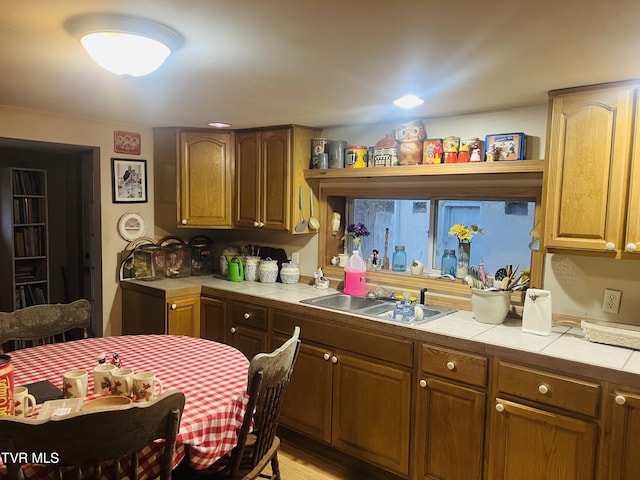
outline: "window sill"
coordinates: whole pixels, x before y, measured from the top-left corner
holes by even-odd
[[[427,303],[469,310],[471,309],[470,303],[471,289],[459,279],[451,280],[428,277],[426,273],[417,277],[408,273],[391,272],[387,270],[367,271],[367,278],[378,283],[386,289],[394,291],[397,296],[407,292],[419,299],[419,293],[422,288],[427,288]],[[343,285],[344,271],[342,267],[326,266],[323,270],[324,275],[333,282],[339,282],[337,288],[341,289]],[[511,294],[511,302],[515,305],[524,305],[524,292],[516,291]],[[376,290],[376,284],[369,284],[367,290]]]

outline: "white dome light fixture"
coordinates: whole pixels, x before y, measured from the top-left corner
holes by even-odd
[[[406,95],[397,99],[393,101],[393,104],[399,107],[407,109],[413,108],[423,104],[424,100],[420,98],[415,95],[409,94],[411,95]]]
[[[73,17],[66,22],[65,29],[73,36],[79,40],[87,52],[98,65],[113,73],[120,75],[141,76],[149,74],[161,66],[170,54],[182,46],[183,40],[179,34],[166,26],[144,18],[118,14],[96,13]]]

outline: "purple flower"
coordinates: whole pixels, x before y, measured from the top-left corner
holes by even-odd
[[[366,228],[364,224],[360,223],[350,224],[347,228],[346,232],[342,238],[343,241],[350,237],[354,239],[354,245],[357,250],[358,248],[362,237],[368,236],[370,233]]]
[[[366,226],[362,223],[357,223],[355,224],[351,224],[347,227],[347,231],[350,235],[348,236],[357,237],[364,237],[369,236],[370,232],[367,230]]]

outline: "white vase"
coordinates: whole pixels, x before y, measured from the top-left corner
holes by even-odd
[[[472,288],[471,303],[473,312],[477,321],[482,323],[493,324],[500,324],[504,322],[509,312],[510,307],[511,291],[490,291]]]

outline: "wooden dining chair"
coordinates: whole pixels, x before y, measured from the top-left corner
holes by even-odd
[[[74,328],[82,329],[83,338],[87,338],[91,320],[91,303],[84,298],[67,304],[42,304],[29,306],[12,312],[0,312],[0,353],[3,353],[3,345],[9,341],[14,341],[14,349],[22,348],[47,343],[55,343],[56,337],[65,341],[67,333]]]
[[[133,404],[127,408],[72,414],[66,417],[51,420],[0,416],[0,450],[7,465],[10,480],[21,479],[21,466],[31,462],[29,453],[40,454],[57,453],[59,462],[51,467],[56,479],[61,479],[65,467],[73,467],[74,480],[80,480],[85,470],[84,478],[100,479],[103,473],[110,478],[119,479],[123,474],[134,480],[138,479],[138,451],[158,439],[164,439],[164,446],[161,458],[160,480],[170,480],[177,434],[185,400],[184,394],[178,390],[172,390],[161,395],[152,401]],[[128,472],[120,472],[121,462],[128,458],[130,467]],[[20,452],[26,452],[26,462]],[[110,467],[114,472],[105,471]]]
[[[250,362],[248,377],[248,390],[249,400],[236,445],[230,453],[222,458],[211,467],[205,470],[188,472],[184,478],[250,480],[266,476],[261,473],[270,463],[272,472],[271,478],[275,480],[280,479],[279,467],[277,455],[280,440],[276,433],[280,409],[285,391],[290,379],[300,345],[300,328],[296,325],[292,337],[271,353],[258,353]]]

